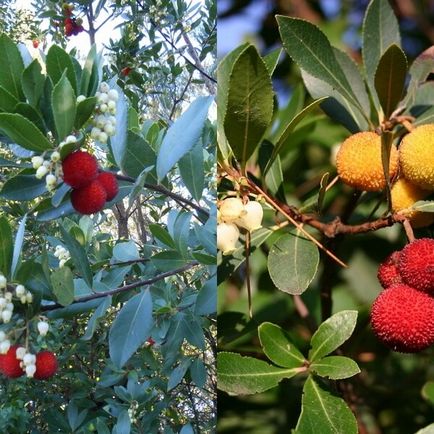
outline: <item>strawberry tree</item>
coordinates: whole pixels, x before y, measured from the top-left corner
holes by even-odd
[[[0,37],[0,49],[9,60],[0,66],[0,140],[1,144],[0,245],[0,431],[14,433],[28,432],[173,433],[212,432],[214,422],[215,278],[215,207],[213,203],[213,179],[215,128],[208,114],[214,97],[204,90],[202,97],[189,96],[172,120],[147,118],[147,113],[138,112],[118,84],[118,75],[107,75],[103,57],[93,45],[83,60],[55,45],[32,51],[3,33]]]
[[[331,43],[323,31],[306,20],[276,15],[282,47],[262,57],[251,43],[243,44],[223,58],[218,68],[218,198],[217,225],[219,305],[218,381],[222,429],[230,423],[233,429],[261,432],[329,433],[388,432],[431,432],[429,413],[433,398],[429,364],[432,359],[434,339],[433,248],[432,244],[434,149],[433,100],[431,75],[434,63],[432,46],[409,64],[402,47],[397,19],[387,1],[372,0],[364,13],[360,66]],[[301,78],[286,107],[279,104],[273,88],[273,75],[284,53],[299,67],[291,79]],[[419,406],[400,413],[404,401]],[[410,385],[404,373],[414,371]],[[312,97],[305,103],[305,91]]]

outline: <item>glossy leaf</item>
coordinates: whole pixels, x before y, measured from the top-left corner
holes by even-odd
[[[330,357],[325,357],[311,364],[309,368],[311,371],[320,376],[335,380],[349,378],[361,372],[355,361],[347,357],[339,356],[328,356]]]
[[[152,298],[148,289],[141,292],[130,299],[124,305],[118,314],[110,330],[109,337],[109,345],[110,357],[113,362],[120,370],[134,353],[146,340],[149,336],[153,325],[152,312]]]
[[[52,93],[53,115],[57,133],[59,140],[62,140],[70,134],[74,125],[76,113],[76,97],[73,89],[65,74],[64,74],[54,87]]]
[[[337,313],[322,323],[312,337],[311,342],[311,348],[308,357],[310,362],[314,362],[319,360],[331,353],[343,344],[352,334],[355,328],[357,320],[357,311],[346,310]]]
[[[418,201],[412,205],[411,209],[418,211],[425,212],[434,212],[434,201]]]
[[[0,111],[9,112],[13,112],[15,107],[19,102],[19,100],[12,94],[6,89],[4,87],[0,86]]]
[[[18,103],[15,107],[14,112],[23,116],[31,122],[45,135],[47,131],[44,121],[40,112],[35,108],[29,104],[25,103]]]
[[[116,128],[115,135],[110,138],[110,144],[116,164],[122,169],[123,162],[125,158],[126,147],[128,142],[128,105],[127,100],[124,93],[118,85],[111,86],[117,91],[119,96],[116,107]]]
[[[179,365],[174,369],[172,371],[169,377],[167,389],[167,391],[169,391],[173,389],[179,384],[180,384],[191,364],[191,359],[183,359]]]
[[[190,373],[192,380],[198,388],[203,388],[206,382],[207,376],[207,369],[205,365],[201,359],[200,358],[196,358],[193,362],[190,367]]]
[[[68,53],[60,47],[56,45],[52,45],[49,50],[46,57],[46,64],[47,72],[55,86],[61,79],[66,70],[66,76],[73,89],[76,94],[77,92],[77,80],[74,65],[72,60]]]
[[[336,434],[340,433],[351,434],[358,434],[357,420],[343,399],[326,390],[320,386],[310,375],[303,386],[302,409],[294,434],[318,434],[318,427],[321,427],[321,434]]]
[[[244,357],[236,353],[220,352],[217,357],[218,388],[226,392],[231,395],[244,395],[260,393],[277,386],[280,381],[285,378],[290,378],[296,375],[300,370],[296,368],[288,369],[276,367],[266,362],[250,357]]]
[[[40,152],[52,148],[52,144],[48,140],[35,125],[23,116],[19,114],[0,113],[0,127],[11,140],[28,150]]]
[[[302,234],[297,231],[293,234],[288,234],[281,237],[274,243],[270,250],[268,258],[268,268],[271,278],[278,289],[291,294],[300,294],[305,291],[315,276],[318,268],[319,260],[319,255],[317,247],[311,241],[306,239]]]
[[[149,224],[149,229],[153,236],[163,243],[169,247],[174,249],[175,247],[175,243],[173,239],[166,229],[161,226],[157,224]]]
[[[258,329],[258,333],[262,348],[266,356],[275,364],[287,368],[294,368],[303,366],[305,359],[303,355],[295,346],[291,341],[288,335],[277,325],[269,322],[265,322],[260,325]]]
[[[187,261],[178,251],[168,250],[156,254],[151,257],[151,261],[158,270],[163,272],[172,270],[186,265]]]
[[[72,272],[69,267],[63,265],[63,267],[55,269],[51,275],[51,281],[53,289],[53,292],[59,304],[63,306],[67,306],[71,304],[74,300],[74,285]]]
[[[196,300],[195,311],[195,315],[209,315],[215,313],[217,310],[217,288],[216,275],[204,284],[199,293]]]
[[[169,128],[164,138],[158,153],[156,166],[158,178],[162,180],[166,175],[180,159],[196,145],[200,137],[207,118],[209,108],[214,98],[210,96],[208,97],[198,97],[189,107]]]
[[[89,97],[94,95],[92,91],[94,87],[94,83],[91,83],[94,79],[97,57],[96,46],[92,45],[87,57],[82,71],[80,85],[80,90],[79,94]]]
[[[0,36],[0,53],[2,53],[2,60],[0,64],[0,86],[4,88],[16,98],[23,101],[24,97],[21,85],[21,78],[24,68],[24,64],[20,53],[15,43],[3,32]]]
[[[97,97],[89,97],[77,104],[76,113],[74,128],[78,130],[84,126],[84,125],[90,118],[93,113],[97,101]]]
[[[0,219],[0,272],[6,277],[10,276],[10,272],[11,268],[13,252],[13,239],[12,230],[10,226],[6,217],[1,216]]]
[[[87,325],[85,333],[81,339],[85,341],[90,340],[93,336],[96,330],[101,319],[105,316],[108,309],[111,305],[112,301],[112,297],[107,295],[102,301],[90,318]]]
[[[273,91],[270,76],[264,62],[254,46],[250,46],[235,60],[229,82],[227,105],[224,121],[224,131],[230,146],[240,164],[244,166],[259,144],[271,121],[273,110]]]
[[[11,275],[13,279],[15,276],[21,253],[24,239],[25,227],[27,218],[27,214],[25,214],[22,219],[18,227],[17,233],[16,233],[13,252],[13,256],[11,268]]]
[[[264,61],[270,76],[272,76],[273,73],[277,66],[283,50],[280,48],[274,50],[263,58]]]
[[[38,197],[46,192],[46,185],[44,180],[40,180],[36,179],[34,175],[18,175],[9,179],[4,183],[1,191],[0,192],[0,197],[10,200],[26,201],[31,200]]]
[[[401,100],[404,88],[407,69],[407,60],[403,51],[396,45],[391,45],[382,56],[379,62],[375,75],[375,79],[374,81],[379,100],[385,116],[388,119]]]
[[[192,149],[179,160],[179,168],[182,179],[185,185],[188,189],[194,199],[198,201],[201,199],[204,186],[205,177],[204,172],[204,161],[202,145],[200,140]]]
[[[45,77],[42,73],[42,69],[38,60],[34,59],[30,64],[23,72],[21,80],[24,93],[30,105],[35,107],[37,106],[42,95],[44,89]]]

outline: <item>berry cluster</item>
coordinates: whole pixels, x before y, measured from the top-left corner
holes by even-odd
[[[14,309],[13,298],[14,300],[14,294],[8,290],[6,277],[0,273],[0,321],[6,324],[9,323],[12,317]],[[33,302],[33,294],[29,291],[22,285],[18,284],[15,288],[15,297],[20,300],[21,304],[29,304]]]
[[[403,138],[399,146],[399,152],[396,146],[392,144],[389,163],[389,178],[395,181],[391,189],[392,208],[394,212],[398,212],[406,216],[410,221],[413,227],[423,227],[434,223],[434,213],[426,213],[413,210],[412,205],[416,202],[424,199],[434,191],[434,139],[434,124],[426,124],[415,128]],[[349,137],[341,145],[336,158],[336,163],[338,174],[343,182],[357,189],[367,191],[382,191],[386,186],[381,155],[381,137],[373,132],[360,132]],[[399,173],[399,179],[394,179]]]
[[[36,169],[36,178],[41,179],[46,176],[46,188],[50,191],[55,189],[58,181],[62,177],[61,166],[57,164],[60,159],[60,153],[57,151],[53,151],[51,155],[49,160],[45,160],[42,156],[36,156],[32,157],[32,164],[34,169]],[[73,135],[69,137],[74,137],[74,141],[77,141]]]
[[[59,260],[59,268],[62,268],[65,264],[70,258],[70,252],[62,246],[61,245],[57,245],[55,249],[54,256],[58,258]]]
[[[65,18],[64,21],[64,34],[68,37],[72,35],[77,35],[83,31],[84,31],[82,24],[83,23],[81,18],[74,18],[73,13],[74,6],[66,3],[62,5]]]
[[[102,82],[96,95],[97,99],[97,103],[94,116],[92,120],[94,126],[91,131],[91,137],[101,143],[107,143],[109,137],[115,135],[116,131],[116,108],[119,95],[115,89],[111,89],[107,83]]]
[[[78,150],[68,155],[62,162],[63,176],[64,182],[72,187],[71,200],[74,209],[82,214],[92,214],[102,210],[106,202],[111,200],[118,194],[118,185],[116,177],[111,172],[99,172],[97,160],[92,155],[87,152]]]
[[[237,241],[240,235],[239,227],[250,232],[261,228],[263,214],[263,210],[261,204],[255,201],[248,201],[245,205],[240,198],[229,198],[222,201],[218,210],[217,219],[218,223],[217,228],[217,248],[222,251],[224,255],[231,254],[235,249]]]
[[[371,324],[374,332],[383,343],[398,352],[411,353],[420,351],[434,344],[434,239],[422,238],[407,245],[403,250],[392,253],[380,266],[378,272],[378,277],[381,284],[385,289],[381,292],[373,304],[371,314]]]

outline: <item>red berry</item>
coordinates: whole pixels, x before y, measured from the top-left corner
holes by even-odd
[[[434,295],[434,239],[425,238],[421,238],[407,245],[401,252],[399,263],[399,267],[402,278],[405,283],[417,289],[428,292]]]
[[[47,379],[53,376],[57,371],[58,365],[56,356],[52,352],[48,351],[42,351],[36,354],[36,370],[33,378],[40,379]]]
[[[73,26],[73,21],[72,19],[68,17],[68,19],[67,17],[64,21],[65,26]]]
[[[128,76],[132,69],[129,67],[124,67],[121,71],[121,72],[124,76]]]
[[[39,41],[36,39],[35,38],[32,42],[33,46],[35,49],[38,48],[39,44]]]
[[[398,250],[389,255],[386,259],[380,266],[378,270],[377,276],[384,289],[398,283],[402,283],[402,279],[399,270],[398,266],[400,254]]]
[[[71,201],[73,206],[75,210],[82,214],[92,214],[100,211],[104,206],[106,201],[107,195],[106,191],[99,181],[95,180],[89,184],[79,189],[73,190],[71,194]]]
[[[119,190],[118,183],[116,178],[112,173],[108,172],[102,172],[98,175],[97,179],[101,184],[104,188],[107,194],[107,201],[110,201],[115,198]]]
[[[155,342],[152,338],[153,337],[149,337],[146,342],[150,345],[148,346],[152,346],[156,343]]]
[[[77,151],[68,155],[62,162],[63,176],[64,182],[74,188],[77,189],[85,186],[98,177],[98,165],[95,157],[88,153],[83,151]]]
[[[17,378],[23,376],[24,372],[20,365],[21,362],[22,361],[16,358],[16,351],[19,345],[14,345],[9,348],[8,352],[4,355],[0,355],[0,370],[6,377],[11,378]]]
[[[395,351],[406,353],[412,353],[420,351],[428,347],[434,343],[434,298],[428,294],[403,284],[398,284],[387,288],[381,292],[373,304],[371,312],[371,325],[374,332],[380,341]]]

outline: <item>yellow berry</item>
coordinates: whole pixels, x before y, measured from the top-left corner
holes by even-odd
[[[404,178],[400,178],[392,187],[391,192],[392,206],[393,212],[399,212],[407,217],[415,228],[427,226],[434,222],[434,213],[422,212],[408,209],[416,202],[424,199],[431,193],[420,188]]]
[[[354,188],[365,191],[380,191],[384,189],[386,185],[383,169],[381,155],[381,137],[373,132],[361,132],[353,135],[346,139],[342,144],[338,152],[336,162],[338,174],[343,182]],[[391,179],[396,174],[398,167],[398,152],[395,146],[392,145],[389,164],[389,175]]]
[[[405,178],[421,188],[428,190],[434,190],[434,124],[427,124],[418,127],[404,137],[400,146],[400,161],[402,172]]]

